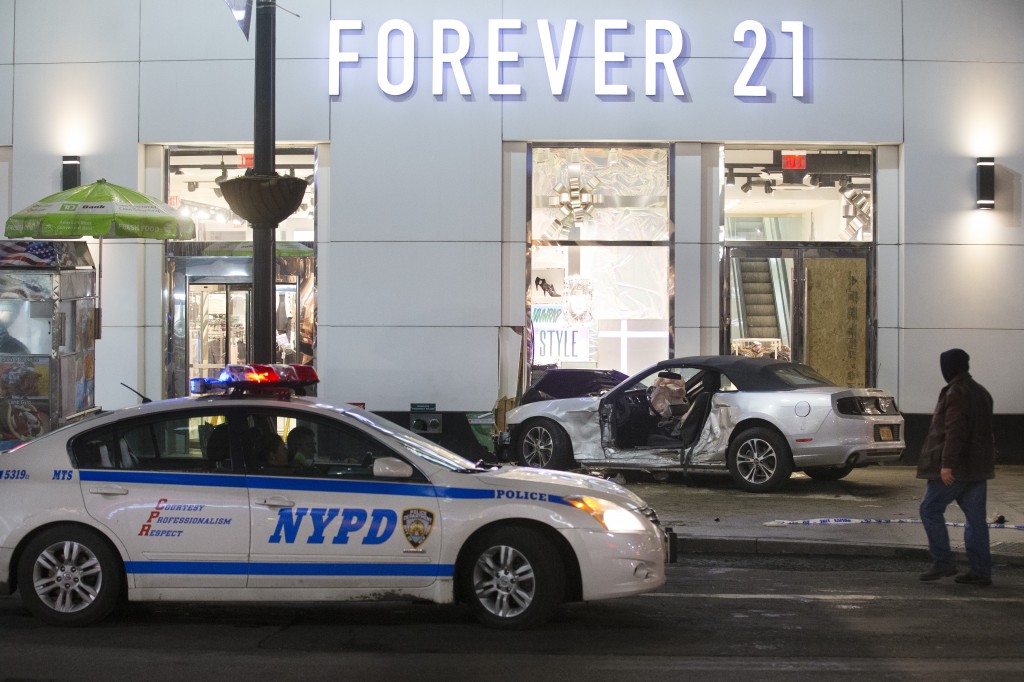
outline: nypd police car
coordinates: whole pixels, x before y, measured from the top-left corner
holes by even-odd
[[[274,365],[226,367],[219,380],[193,380],[193,396],[113,411],[60,429],[0,455],[0,595],[18,592],[27,608],[48,624],[84,626],[105,618],[123,601],[282,601],[422,599],[440,603],[462,602],[487,626],[516,629],[540,625],[564,602],[636,595],[664,584],[665,535],[653,510],[632,493],[610,481],[569,473],[517,467],[481,468],[414,433],[353,406],[333,407],[297,394],[318,379],[312,367]]]

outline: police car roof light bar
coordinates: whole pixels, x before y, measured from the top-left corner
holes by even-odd
[[[318,374],[314,367],[303,365],[289,365],[296,372],[297,378],[301,385],[309,385],[319,383],[319,379]]]
[[[258,364],[245,366],[242,371],[244,375],[244,381],[260,384],[277,384],[281,382],[282,378],[277,372],[274,366]]]
[[[190,379],[190,390],[192,394],[203,395],[213,392],[223,393],[229,390],[245,392],[278,392],[282,390],[299,389],[319,382],[318,375],[314,367],[300,365],[266,364],[226,365],[216,379],[198,377]]]

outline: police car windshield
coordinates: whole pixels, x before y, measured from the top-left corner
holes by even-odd
[[[476,466],[473,462],[447,450],[425,438],[392,422],[369,418],[360,411],[350,411],[349,414],[368,426],[399,440],[415,455],[432,463],[454,472],[473,472],[486,470]]]
[[[406,433],[395,433],[394,436],[401,441],[416,455],[430,462],[457,472],[473,472],[487,470],[477,466],[472,462],[459,456],[412,432]]]

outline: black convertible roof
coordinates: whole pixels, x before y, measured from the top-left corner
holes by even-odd
[[[613,388],[629,377],[616,370],[606,370],[583,368],[548,369],[523,395],[519,404],[525,404],[547,400],[568,398],[600,394]]]
[[[786,381],[780,376],[779,371],[788,368],[805,378],[818,377],[824,381],[819,385],[835,385],[806,365],[766,357],[756,358],[733,355],[715,355],[674,358],[657,363],[653,369],[660,371],[684,367],[698,368],[718,371],[726,375],[739,391],[759,391],[792,390],[798,387]]]

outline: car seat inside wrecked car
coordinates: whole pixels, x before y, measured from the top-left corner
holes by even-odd
[[[672,422],[674,417],[679,417],[685,414],[689,405],[685,382],[679,373],[668,371],[662,371],[657,376],[656,382],[649,390],[649,404],[652,415],[661,417],[662,421]]]
[[[717,372],[704,370],[701,374],[696,393],[682,417],[676,417],[667,424],[663,421],[659,423],[658,429],[649,434],[646,445],[656,447],[688,447],[696,441],[710,412],[711,398],[721,387],[721,375]]]

